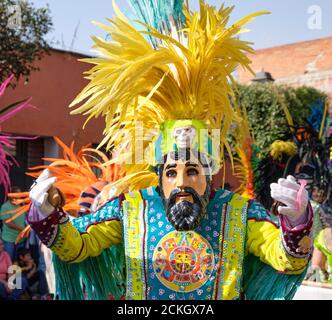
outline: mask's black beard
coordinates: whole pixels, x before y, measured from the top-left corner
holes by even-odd
[[[163,199],[166,212],[168,220],[177,231],[190,231],[196,229],[204,217],[206,213],[206,209],[208,201],[208,197],[207,194],[200,196],[197,193],[193,188],[189,188],[178,189],[173,190],[169,198],[170,199]],[[187,193],[191,195],[195,203],[192,203],[187,201],[183,201],[179,203],[176,203],[176,196],[182,192]]]

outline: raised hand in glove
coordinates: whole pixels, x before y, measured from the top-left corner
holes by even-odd
[[[287,179],[279,179],[277,183],[271,184],[271,197],[275,200],[283,204],[283,206],[279,206],[278,209],[279,214],[286,216],[290,222],[295,222],[299,220],[303,217],[306,212],[308,206],[309,200],[308,192],[305,188],[305,183],[299,184],[293,176],[288,176]]]
[[[52,177],[48,169],[45,169],[35,182],[30,191],[30,198],[33,205],[37,208],[40,213],[46,217],[52,213],[55,209],[64,206],[64,197],[60,191],[53,186],[57,179],[54,177]]]

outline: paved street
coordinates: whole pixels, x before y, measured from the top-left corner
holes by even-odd
[[[317,287],[307,286],[301,286],[293,300],[332,300],[332,289],[321,288]]]

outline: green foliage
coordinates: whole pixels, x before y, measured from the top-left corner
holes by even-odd
[[[17,80],[23,77],[27,80],[31,72],[38,69],[34,64],[35,60],[40,60],[49,48],[44,36],[51,30],[52,24],[48,7],[36,9],[29,1],[0,0],[0,82],[4,81],[10,74],[14,74]]]
[[[305,120],[310,114],[310,106],[320,99],[326,99],[326,95],[314,88],[302,86],[304,87],[295,88],[283,85],[279,85],[268,83],[258,83],[249,85],[238,85],[237,100],[241,107],[247,109],[248,118],[257,147],[261,150],[260,157],[264,157],[269,152],[269,148],[272,142],[285,136],[285,134],[290,132],[288,124],[282,105],[284,103],[290,112],[295,126],[305,125]]]

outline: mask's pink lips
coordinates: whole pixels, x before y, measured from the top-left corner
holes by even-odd
[[[188,200],[192,201],[190,200],[192,199],[191,194],[187,193],[182,192],[184,193],[180,193],[176,195],[177,200]]]
[[[181,193],[177,194],[177,197],[187,197],[192,196],[188,193]]]

